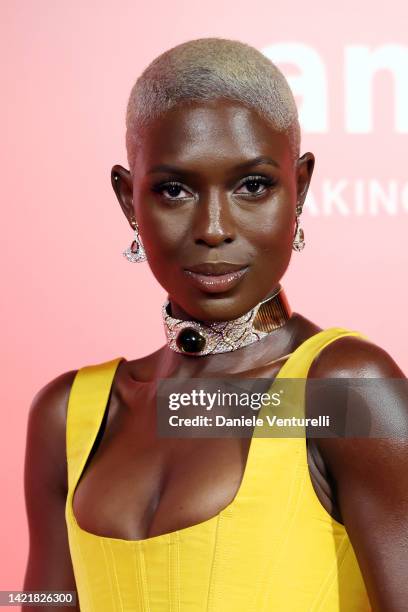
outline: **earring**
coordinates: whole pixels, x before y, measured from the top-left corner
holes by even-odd
[[[298,204],[296,208],[296,225],[294,241],[292,246],[293,250],[300,252],[304,248],[305,244],[304,237],[304,232],[300,225],[300,215],[302,211],[302,206]]]
[[[146,254],[139,235],[139,230],[138,225],[135,218],[133,216],[131,219],[131,224],[134,229],[134,238],[130,246],[122,253],[129,261],[133,263],[142,262],[147,260]]]

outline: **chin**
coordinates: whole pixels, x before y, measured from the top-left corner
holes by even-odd
[[[259,302],[255,302],[245,291],[245,297],[241,292],[233,291],[218,293],[206,293],[201,291],[194,296],[191,296],[188,301],[193,306],[189,308],[184,308],[185,311],[191,313],[192,317],[201,320],[214,320],[223,321],[235,319],[245,314]]]

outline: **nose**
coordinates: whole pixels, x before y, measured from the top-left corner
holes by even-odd
[[[192,233],[195,244],[204,244],[211,247],[215,247],[225,242],[230,243],[235,239],[236,231],[234,220],[231,210],[231,203],[217,191],[201,197],[197,205],[193,219]]]

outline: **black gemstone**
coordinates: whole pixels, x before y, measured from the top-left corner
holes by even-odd
[[[199,352],[203,350],[206,343],[206,338],[195,329],[191,327],[186,327],[180,331],[176,339],[176,343],[179,349],[185,352],[191,353],[195,353]]]

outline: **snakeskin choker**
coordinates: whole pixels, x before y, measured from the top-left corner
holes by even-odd
[[[275,329],[282,326],[293,315],[283,288],[279,285],[278,290],[270,297],[260,302],[247,313],[236,319],[225,321],[211,321],[183,320],[175,318],[170,313],[172,307],[168,298],[162,307],[162,314],[168,346],[176,352],[197,356],[233,351],[258,341],[266,336]]]

